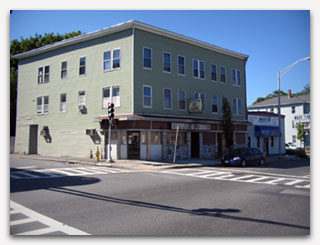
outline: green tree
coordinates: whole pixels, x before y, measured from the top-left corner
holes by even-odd
[[[77,36],[81,34],[81,30],[76,32],[73,32],[62,35],[57,33],[55,36],[53,33],[46,34],[43,36],[36,33],[34,37],[23,39],[22,37],[20,41],[15,39],[11,41],[10,47],[10,136],[15,136],[16,118],[16,110],[17,90],[18,64],[17,60],[11,58],[14,55],[25,52],[59,41]]]
[[[300,141],[304,143],[305,141],[305,135],[304,126],[301,122],[300,120],[297,126],[297,137]]]
[[[224,96],[223,100],[223,104],[222,108],[223,112],[222,119],[222,125],[225,142],[225,146],[226,146],[230,153],[233,145],[233,135],[234,129],[233,131],[232,116],[231,109],[228,101]]]

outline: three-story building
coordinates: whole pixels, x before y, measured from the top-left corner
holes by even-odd
[[[104,155],[106,151],[108,128],[108,103],[113,102],[115,106],[115,120],[111,135],[112,155],[113,159],[127,159],[172,160],[178,127],[177,150],[177,159],[204,158],[212,158],[222,153],[224,148],[221,122],[222,114],[222,101],[225,97],[230,103],[234,128],[235,145],[245,145],[247,137],[246,88],[245,66],[248,56],[175,33],[136,21],[129,21],[114,26],[52,44],[14,56],[19,62],[16,144],[16,151],[22,153],[63,156],[75,156],[86,157],[98,147]],[[192,98],[198,98],[197,103]]]

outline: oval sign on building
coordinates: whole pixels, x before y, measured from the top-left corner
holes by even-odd
[[[191,98],[193,99],[189,99],[188,108],[189,113],[201,113],[203,110],[203,106],[202,99],[200,98]]]

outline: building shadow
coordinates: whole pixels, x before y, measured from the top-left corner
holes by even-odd
[[[19,173],[23,173],[24,176],[39,176],[35,178],[22,178],[12,179],[10,182],[10,193],[29,191],[43,189],[57,188],[61,187],[70,186],[76,186],[93,184],[101,181],[100,179],[92,177],[78,176],[68,176],[54,173],[55,177],[50,178],[49,176],[45,177],[45,173],[37,172],[30,170],[23,170],[14,168],[10,168],[10,173],[15,174],[13,175],[19,176]]]
[[[302,229],[306,230],[310,230],[310,227],[269,220],[238,216],[232,214],[238,214],[242,211],[238,209],[234,209],[226,208],[227,209],[214,208],[188,209],[166,205],[152,203],[135,200],[131,200],[112,197],[81,191],[60,187],[58,188],[49,188],[50,191],[52,191],[80,197],[88,198],[106,202],[114,203],[118,204],[138,207],[152,209],[161,210],[169,212],[174,212],[186,214],[191,215],[209,217],[215,218],[232,220],[249,222],[261,224],[269,224],[288,227]]]

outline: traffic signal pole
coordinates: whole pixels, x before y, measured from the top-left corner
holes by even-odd
[[[107,156],[107,162],[109,163],[113,163],[114,161],[112,160],[111,153],[111,131],[112,121],[114,117],[114,111],[113,107],[114,109],[114,104],[112,103],[108,103],[108,110],[109,122],[108,139]]]

